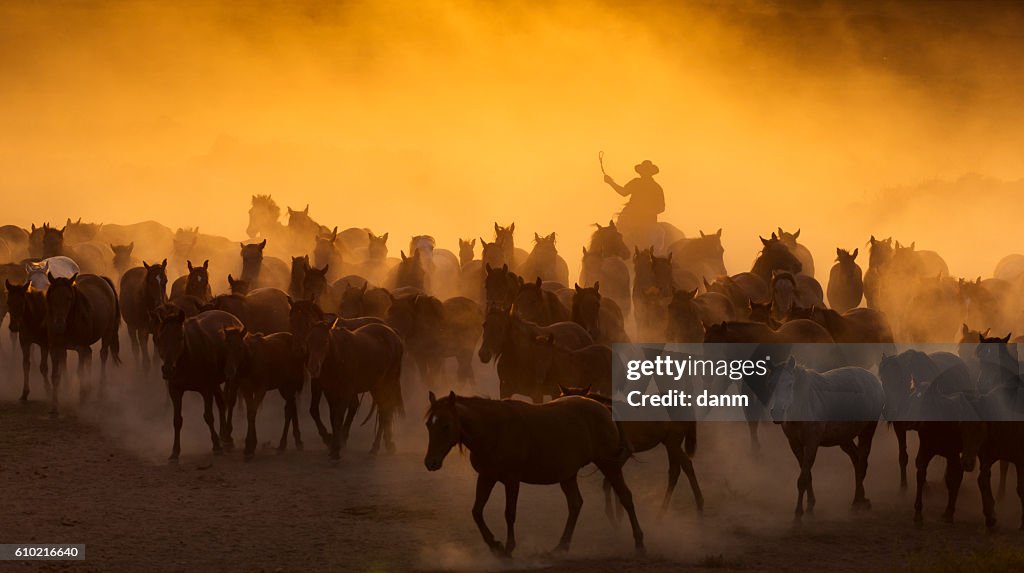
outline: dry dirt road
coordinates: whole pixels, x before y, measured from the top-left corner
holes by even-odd
[[[15,402],[21,377],[4,369],[0,389],[0,543],[85,543],[86,561],[0,563],[0,571],[379,571],[446,570],[672,571],[719,569],[746,571],[885,571],[902,569],[911,555],[942,556],[943,552],[1023,545],[1024,537],[1017,529],[1021,509],[1013,488],[999,505],[1000,529],[988,534],[982,524],[975,473],[966,476],[954,525],[938,521],[945,502],[941,460],[933,463],[926,501],[926,522],[920,529],[912,524],[912,492],[899,492],[894,438],[888,427],[879,427],[866,488],[874,506],[870,513],[850,513],[854,477],[847,457],[835,448],[820,452],[814,476],[818,505],[815,515],[796,525],[792,518],[797,467],[778,427],[762,425],[764,449],[756,458],[749,451],[745,428],[723,423],[701,425],[695,463],[707,502],[704,516],[698,516],[684,478],[668,515],[659,519],[658,508],[665,484],[666,460],[661,449],[641,454],[626,468],[649,547],[645,557],[633,554],[628,525],[612,526],[605,517],[599,475],[586,468],[580,474],[585,503],[570,553],[550,555],[567,513],[558,487],[523,486],[516,529],[520,545],[513,560],[497,560],[485,550],[470,516],[474,477],[466,456],[453,451],[440,472],[428,473],[421,462],[427,439],[421,421],[425,398],[421,390],[407,392],[407,417],[400,422],[399,454],[367,456],[371,427],[358,427],[340,463],[330,463],[302,407],[305,450],[279,453],[263,446],[253,462],[244,463],[238,451],[215,457],[210,451],[198,396],[186,396],[183,458],[177,466],[166,463],[172,436],[170,413],[160,381],[112,381],[106,399],[75,407],[73,398],[59,418],[49,418],[39,385],[27,405]],[[281,418],[281,399],[271,394],[259,422],[261,444],[277,439]],[[486,515],[499,538],[504,538],[503,492],[497,488]],[[244,435],[244,426],[234,432],[237,444]]]

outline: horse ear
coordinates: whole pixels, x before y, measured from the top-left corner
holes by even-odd
[[[387,241],[389,236],[389,232],[385,232],[381,237],[382,240],[385,244]]]
[[[799,238],[801,231],[802,230],[798,228],[798,229],[793,235],[794,239],[795,239]]]
[[[837,257],[841,257],[842,255],[842,249],[841,249],[837,247],[836,250]]]
[[[401,259],[403,261],[405,261],[409,258],[405,255],[404,251],[400,251]]]
[[[496,234],[499,233],[500,227],[496,221],[494,224],[494,230]]]
[[[362,286],[361,291],[364,295],[366,291],[368,286],[368,282],[364,282]]]
[[[613,219],[609,219],[609,222],[608,227],[614,229],[615,229],[615,223]]]
[[[205,261],[204,259],[203,267],[204,269],[208,269],[209,261],[207,258]]]
[[[706,237],[705,232],[704,234],[703,230],[699,230],[700,237],[702,238]]]
[[[640,252],[638,246],[635,245],[634,248],[634,256],[639,256]]]
[[[710,291],[711,285],[706,278],[707,277],[702,277],[702,280],[706,291]]]
[[[456,402],[456,399],[457,397],[454,391],[450,391],[448,398],[452,403]]]
[[[435,404],[437,400],[435,395],[433,391],[428,391],[428,395],[429,401],[431,405]]]
[[[189,272],[192,272],[193,270],[193,266],[190,260],[187,260],[187,268]]]
[[[227,279],[228,278],[229,285],[233,284],[236,282],[235,280],[229,272]]]
[[[512,232],[516,231],[515,230],[515,225],[514,221],[510,224],[509,229],[509,231]]]
[[[543,282],[540,276],[537,276],[535,280],[535,285],[539,288],[541,288]]]
[[[690,291],[685,292],[688,299],[692,299],[696,297],[698,290],[694,289]]]
[[[165,268],[166,268],[167,264],[167,260],[166,258],[162,260],[161,266]]]
[[[264,249],[267,243],[267,239],[263,239],[259,245],[261,251]]]
[[[130,253],[133,251],[134,247],[134,241],[133,241],[129,243],[128,248],[128,252]]]
[[[584,258],[587,254],[587,248],[584,246],[583,245],[582,251]]]
[[[72,284],[73,285],[75,284],[79,275],[79,273],[77,272],[70,277],[70,281]]]
[[[595,281],[594,286],[595,292],[599,292],[599,285],[600,285],[599,281]]]
[[[150,265],[143,260],[142,262],[144,269],[148,270],[150,267]]]
[[[508,265],[506,262],[504,265],[503,263],[502,270],[504,272],[508,272]]]
[[[723,229],[721,228],[720,228],[716,231],[715,235],[720,238],[722,234]]]
[[[241,242],[239,242],[239,246],[243,249],[246,247],[245,243]]]
[[[969,334],[970,330],[966,323],[962,323],[962,329],[961,327],[962,336],[966,337]]]
[[[309,210],[309,204],[307,204],[304,209],[303,212],[303,214],[308,214]]]
[[[321,269],[319,271],[322,275],[326,276],[327,273],[329,268],[329,264],[325,264],[325,266]]]
[[[68,217],[66,222],[66,226],[72,224],[72,220]]]
[[[1002,338],[1001,340],[1004,344],[1009,342],[1010,339],[1012,335],[1012,333],[1008,333],[1006,337]]]
[[[539,234],[535,232],[535,241],[539,241],[541,238]]]
[[[575,283],[574,286],[576,292],[578,292],[582,291],[582,289],[578,283]]]
[[[287,209],[289,216],[290,216],[294,213],[293,209],[289,206]]]
[[[558,384],[558,387],[562,396],[564,396],[568,395],[568,389],[560,384]]]
[[[781,237],[784,233],[784,232],[781,227],[777,227],[777,231],[779,236]]]
[[[771,236],[771,239],[776,240],[780,239],[779,238],[779,236],[775,233],[773,232]]]
[[[485,270],[487,273],[491,273],[492,271],[492,267],[488,264],[490,263],[485,262]]]
[[[759,236],[759,238],[764,246],[768,246],[768,245],[770,241],[765,239],[765,238]]]

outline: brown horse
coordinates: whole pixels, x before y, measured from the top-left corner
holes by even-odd
[[[750,307],[750,303],[766,303],[771,301],[771,290],[767,281],[750,272],[744,272],[735,275],[718,277],[713,282],[703,281],[705,292],[715,292],[727,296],[731,301],[739,319],[745,319],[749,318],[746,314]]]
[[[827,292],[829,306],[841,314],[860,305],[864,292],[863,278],[861,268],[856,262],[859,250],[855,248],[852,252],[837,248],[837,254],[836,263],[830,271]]]
[[[129,269],[139,265],[138,261],[132,255],[134,248],[134,240],[126,245],[117,245],[111,244],[110,247],[113,253],[113,257],[111,263],[118,276],[122,276]]]
[[[538,276],[534,282],[521,284],[516,295],[512,306],[513,310],[520,318],[545,326],[558,322],[570,320],[570,312],[561,302],[555,293],[543,288],[543,280]]]
[[[46,301],[44,292],[31,288],[30,283],[12,284],[9,280],[5,280],[5,284],[10,314],[9,330],[18,335],[22,354],[23,388],[20,400],[25,402],[28,398],[31,363],[31,349],[33,345],[40,346],[40,369],[47,392],[52,392],[48,366],[49,352],[46,319]]]
[[[336,225],[331,232],[318,234],[316,238],[316,242],[313,252],[313,263],[316,267],[325,268],[329,266],[334,269],[335,276],[341,273],[346,257],[344,243],[338,240],[338,228]]]
[[[823,293],[820,284],[812,277],[802,274],[795,274],[785,271],[773,271],[770,283],[771,290],[773,317],[779,320],[786,318],[792,308],[796,306],[808,308],[815,306],[824,306]]]
[[[452,448],[463,445],[470,450],[470,461],[478,476],[472,515],[485,542],[496,554],[509,556],[516,546],[514,526],[520,483],[537,484],[560,484],[567,500],[569,516],[556,550],[568,551],[582,504],[577,478],[579,470],[590,463],[594,463],[610,482],[630,518],[636,550],[643,550],[643,535],[637,519],[631,493],[622,475],[622,466],[631,453],[606,407],[592,399],[571,395],[539,406],[512,400],[494,400],[458,396],[453,392],[439,401],[431,391],[426,424],[430,436],[424,462],[428,471],[438,471]],[[504,545],[496,539],[484,521],[484,509],[493,488],[499,481],[505,486],[507,537]]]
[[[495,305],[508,309],[513,305],[522,282],[519,276],[509,270],[509,264],[504,264],[499,268],[485,263],[485,269],[486,273],[484,282],[485,300],[488,307]]]
[[[404,251],[400,251],[401,261],[391,272],[388,283],[388,288],[393,289],[405,287],[410,287],[425,292],[429,291],[428,276],[425,270],[422,259],[421,250],[417,249],[410,256],[406,256]]]
[[[671,499],[681,473],[685,473],[690,485],[698,512],[703,513],[704,500],[692,462],[697,446],[697,426],[695,421],[631,422],[619,422],[619,427],[634,453],[639,453],[651,450],[660,444],[664,446],[668,457],[669,467],[668,485],[661,507],[662,512],[666,511],[671,503]],[[593,392],[590,386],[583,387],[561,387],[561,396],[575,395],[588,397],[603,404],[611,410],[612,400],[605,395]],[[611,518],[612,512],[610,494],[611,484],[605,479],[604,486],[606,501],[606,512]]]
[[[751,272],[759,277],[767,283],[771,282],[773,271],[786,271],[795,275],[802,271],[802,264],[778,238],[776,234],[772,232],[771,239],[760,237],[763,247],[753,265]]]
[[[151,319],[151,314],[160,306],[167,302],[167,280],[166,271],[167,261],[165,258],[161,263],[149,264],[143,261],[143,266],[130,269],[122,276],[120,283],[120,298],[119,302],[121,315],[125,322],[134,358],[137,364],[141,365],[143,372],[148,372],[151,365],[149,346],[149,337],[153,332],[155,325]]]
[[[698,343],[704,340],[704,325],[716,324],[736,320],[736,312],[730,299],[720,293],[710,292],[698,295],[696,290],[685,291],[676,290],[667,308],[668,320],[665,335],[667,341],[683,343]]]
[[[494,223],[495,241],[490,245],[496,245],[502,253],[503,262],[491,263],[493,267],[503,264],[507,264],[514,269],[520,269],[525,263],[529,256],[527,252],[522,249],[515,247],[514,235],[515,227],[515,222],[506,227],[501,227],[497,222]],[[484,242],[485,255],[483,260],[487,261],[487,244]]]
[[[250,281],[239,278],[240,279],[235,279],[230,273],[228,276],[228,282],[230,290],[230,294],[242,295],[246,295],[251,289]]]
[[[327,276],[331,266],[328,265],[321,268],[311,267],[306,271],[302,284],[301,293],[297,298],[301,298],[313,301],[328,309],[337,310],[341,300],[336,298],[333,290],[329,288]]]
[[[1020,529],[1024,530],[1024,421],[1006,421],[1004,411],[1005,405],[1014,403],[1017,399],[1018,388],[1003,385],[995,388],[973,399],[973,409],[980,421],[960,423],[963,451],[961,460],[964,471],[972,471],[977,463],[979,470],[977,481],[981,495],[986,527],[991,528],[996,526],[995,501],[991,485],[992,466],[998,461],[1006,464],[1013,463],[1016,469],[1017,481],[1017,491],[1021,505]]]
[[[601,283],[596,281],[592,286],[584,288],[576,284],[572,302],[571,320],[584,327],[591,336],[598,343],[603,344],[624,343],[630,341],[625,329],[623,314],[614,300],[603,296],[600,291]]]
[[[801,273],[810,277],[815,277],[814,264],[812,255],[807,247],[797,241],[801,233],[800,229],[792,233],[786,232],[780,227],[778,229],[778,238],[800,262],[802,267]]]
[[[465,297],[453,297],[443,302],[429,295],[416,294],[396,298],[388,312],[388,324],[402,336],[407,351],[417,365],[422,382],[430,388],[435,385],[446,358],[455,358],[458,364],[457,379],[461,385],[472,384],[474,379],[472,364],[473,353],[481,336],[484,316],[480,305]]]
[[[724,249],[721,243],[722,229],[718,229],[715,233],[706,234],[700,230],[700,237],[679,239],[669,247],[668,252],[672,254],[674,263],[677,269],[688,272],[702,280],[709,280],[719,276],[728,275],[724,263]]]
[[[188,273],[178,278],[172,283],[171,288],[170,298],[176,298],[183,295],[187,295],[195,297],[205,302],[212,298],[212,289],[209,278],[209,259],[206,259],[201,266],[193,265],[190,260],[186,260]]]
[[[340,451],[347,439],[355,411],[351,406],[361,393],[370,393],[377,413],[377,427],[371,453],[378,452],[382,439],[388,452],[393,452],[395,448],[392,436],[392,421],[394,416],[403,414],[404,410],[400,380],[403,350],[403,344],[397,333],[389,327],[381,324],[371,324],[352,330],[341,327],[335,328],[334,324],[324,321],[311,326],[306,342],[307,353],[306,368],[311,378],[318,379],[329,406],[331,414],[332,438],[329,449],[331,459],[340,459]]]
[[[48,276],[50,284],[46,294],[47,329],[52,370],[52,402],[51,413],[56,413],[60,381],[66,365],[67,348],[78,350],[80,387],[84,395],[87,389],[81,378],[91,367],[91,345],[101,341],[101,358],[100,391],[102,392],[106,377],[106,363],[109,354],[115,365],[120,365],[118,332],[121,318],[116,292],[110,279],[90,274],[75,275],[69,278]]]
[[[227,406],[234,404],[237,392],[245,399],[248,425],[245,442],[244,454],[246,461],[253,457],[257,443],[256,416],[267,391],[278,390],[285,401],[284,416],[284,426],[277,451],[286,450],[289,425],[293,430],[295,447],[300,450],[303,446],[299,429],[296,398],[304,383],[303,354],[295,351],[291,333],[286,332],[267,335],[249,333],[243,328],[229,327],[224,330],[227,350],[225,373],[227,380]]]
[[[568,284],[568,267],[564,259],[557,253],[556,242],[556,234],[552,233],[543,237],[535,233],[535,246],[519,270],[519,274],[524,277],[540,277],[545,281],[554,281],[563,284]]]
[[[310,268],[309,258],[307,254],[299,257],[291,257],[290,275],[288,290],[289,296],[296,300],[304,298],[304,283],[306,275]]]
[[[801,470],[798,482],[798,499],[795,511],[796,518],[800,519],[804,512],[804,496],[807,495],[807,512],[813,512],[815,501],[811,474],[818,448],[838,446],[848,455],[854,467],[856,484],[852,508],[857,509],[870,509],[871,503],[865,496],[863,483],[866,476],[871,445],[885,399],[880,382],[873,374],[861,368],[847,367],[820,373],[798,367],[792,356],[786,364],[772,368],[771,377],[774,389],[769,407],[774,422],[780,423]]]
[[[264,257],[264,251],[268,242],[264,238],[260,243],[252,244],[239,243],[242,262],[242,270],[240,278],[249,282],[251,288],[272,287],[287,290],[290,280],[290,274],[288,266],[281,260],[274,257]]]
[[[221,385],[227,381],[227,360],[228,352],[225,331],[231,328],[241,329],[243,325],[234,315],[218,310],[208,310],[188,319],[182,311],[165,315],[161,320],[155,334],[156,347],[162,360],[162,376],[166,380],[173,407],[174,442],[169,460],[173,462],[178,460],[180,453],[180,433],[182,425],[182,399],[185,391],[194,391],[200,393],[204,401],[204,420],[209,429],[214,453],[219,454],[222,450],[222,441],[225,446],[231,445],[230,430]],[[213,402],[217,404],[220,422],[220,436],[214,428]]]
[[[487,311],[484,323],[483,337],[478,354],[481,362],[488,363],[492,358],[496,358],[500,397],[506,398],[516,394],[526,395],[536,402],[541,402],[550,389],[538,386],[536,378],[536,358],[534,348],[537,337],[553,335],[556,342],[563,347],[575,350],[593,344],[593,340],[583,327],[573,322],[560,322],[544,327],[521,319],[508,310],[498,306],[490,306]]]
[[[245,295],[232,294],[220,295],[214,298],[206,305],[207,309],[223,310],[236,316],[246,327],[250,332],[266,334],[289,331],[290,297],[281,290],[274,288],[258,288]]]
[[[385,319],[389,309],[393,302],[391,297],[387,290],[379,287],[369,287],[368,283],[363,282],[362,286],[356,286],[350,283],[346,283],[341,297],[339,311],[341,316],[345,318],[352,318],[370,316]]]

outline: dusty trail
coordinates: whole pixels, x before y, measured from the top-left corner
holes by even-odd
[[[1019,505],[1012,488],[998,508],[1001,527],[994,535],[983,530],[975,473],[965,477],[955,525],[938,522],[945,498],[941,463],[933,464],[923,529],[911,524],[913,493],[898,493],[894,436],[880,427],[866,487],[875,509],[862,515],[849,512],[853,481],[848,459],[837,448],[821,451],[815,470],[816,515],[795,526],[792,519],[797,468],[778,428],[762,425],[764,452],[755,460],[748,451],[745,428],[721,424],[702,424],[695,463],[707,501],[706,515],[697,517],[685,478],[676,491],[671,514],[660,520],[657,513],[665,482],[665,456],[661,449],[642,454],[626,468],[650,548],[646,557],[633,556],[627,526],[611,527],[605,517],[599,475],[585,468],[581,484],[585,502],[572,549],[566,557],[547,554],[561,532],[566,510],[558,487],[523,486],[517,528],[520,544],[513,561],[498,561],[485,551],[470,517],[474,477],[467,458],[453,452],[440,472],[428,473],[423,467],[422,392],[409,390],[408,414],[399,427],[399,454],[369,457],[370,428],[357,428],[340,464],[330,464],[305,411],[301,409],[306,450],[279,454],[263,446],[252,463],[244,463],[238,451],[217,457],[210,453],[198,397],[186,396],[182,462],[178,466],[165,463],[171,439],[170,414],[159,381],[111,383],[107,400],[50,419],[38,386],[28,404],[15,403],[21,373],[2,376],[0,410],[0,530],[3,542],[86,543],[87,562],[26,564],[16,570],[149,571],[195,570],[312,571],[392,571],[445,569],[674,571],[725,568],[747,571],[888,570],[901,567],[910,552],[985,548],[994,543],[1019,544]],[[271,394],[259,422],[261,444],[277,440],[282,400]],[[498,487],[487,509],[488,523],[503,538],[503,494]],[[239,444],[245,431],[236,424],[235,439]]]

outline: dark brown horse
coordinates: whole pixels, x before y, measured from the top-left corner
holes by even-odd
[[[245,295],[251,290],[251,285],[249,281],[240,278],[236,280],[230,273],[228,276],[228,282],[230,290],[230,294]]]
[[[350,283],[346,283],[341,297],[339,311],[341,316],[345,318],[352,318],[370,316],[385,319],[389,309],[393,302],[391,297],[387,290],[379,287],[369,287],[368,283],[363,282],[362,286],[356,286]]]
[[[584,288],[576,284],[572,303],[571,320],[583,327],[597,343],[603,344],[624,343],[630,341],[625,329],[623,314],[614,300],[602,296],[600,282],[595,282],[592,286]]]
[[[171,288],[170,298],[176,298],[183,295],[187,295],[195,297],[205,302],[212,298],[212,289],[209,278],[209,259],[206,259],[201,266],[192,264],[191,260],[187,260],[187,274],[178,278],[172,283]]]
[[[668,457],[669,467],[668,484],[661,508],[664,513],[668,508],[681,472],[685,473],[690,485],[698,512],[703,512],[704,500],[692,462],[697,446],[697,426],[695,421],[631,422],[619,422],[619,427],[634,453],[639,453],[651,450],[659,445],[664,445]],[[591,387],[561,387],[561,396],[578,395],[594,399],[611,409],[612,401],[605,395],[593,392]],[[606,512],[610,518],[612,513],[610,494],[611,484],[605,479]]]
[[[110,247],[114,255],[111,263],[116,272],[119,277],[123,275],[129,269],[139,265],[137,261],[132,255],[134,248],[134,240],[126,245],[117,245],[111,244]]]
[[[534,282],[521,284],[516,295],[512,306],[513,310],[520,318],[545,326],[558,322],[570,320],[570,312],[561,302],[555,293],[543,288],[543,282],[539,276]]]
[[[120,364],[118,332],[121,320],[117,296],[112,283],[109,278],[86,274],[63,278],[49,276],[50,284],[46,294],[47,328],[52,369],[52,404],[51,413],[56,413],[60,381],[66,365],[67,348],[78,351],[80,387],[84,395],[87,390],[82,377],[91,367],[91,345],[101,341],[101,358],[100,391],[102,392],[106,376],[106,363],[109,354],[115,365]]]
[[[797,241],[802,231],[799,229],[792,233],[786,232],[780,227],[778,229],[778,238],[800,262],[802,267],[801,273],[810,277],[814,277],[815,273],[815,269],[812,255],[807,247]]]
[[[25,402],[28,398],[31,363],[31,349],[34,344],[40,347],[40,371],[47,392],[52,392],[48,366],[49,352],[46,319],[46,301],[44,292],[31,288],[30,283],[12,284],[9,280],[5,280],[5,284],[10,315],[9,327],[12,333],[17,333],[22,354],[23,388],[20,400]]]
[[[760,237],[763,247],[752,267],[751,272],[759,277],[767,283],[771,282],[773,271],[785,271],[794,274],[799,274],[802,270],[802,264],[778,238],[773,232],[771,238],[767,239]]]
[[[336,225],[331,232],[318,234],[316,238],[316,242],[313,252],[313,265],[317,267],[324,268],[330,267],[333,268],[336,276],[341,273],[346,258],[344,243],[338,240],[338,228]]]
[[[244,454],[246,460],[253,458],[258,441],[256,431],[256,415],[267,392],[277,389],[285,401],[284,416],[284,425],[277,451],[286,450],[289,425],[293,431],[295,447],[300,450],[303,446],[299,428],[296,399],[304,384],[303,354],[295,350],[291,333],[286,332],[267,335],[248,333],[244,328],[230,327],[225,329],[225,342],[227,349],[225,372],[227,380],[227,406],[234,404],[236,393],[240,393],[246,404],[247,426]]]
[[[560,346],[574,350],[593,344],[593,340],[583,327],[573,322],[560,322],[544,327],[522,320],[509,311],[499,306],[490,306],[487,311],[484,326],[483,338],[478,354],[481,362],[487,363],[495,357],[499,383],[500,397],[506,398],[516,394],[526,395],[536,402],[541,402],[550,389],[538,386],[536,376],[536,357],[533,353],[537,338],[551,334]]]
[[[715,233],[706,234],[700,230],[700,237],[680,239],[671,245],[668,250],[673,256],[673,262],[677,269],[691,273],[699,279],[704,280],[709,280],[728,274],[724,262],[724,249],[721,243],[722,229],[718,229]]]
[[[290,297],[281,290],[274,288],[258,288],[245,295],[231,294],[217,296],[212,299],[206,308],[226,311],[237,317],[246,327],[250,332],[266,334],[289,331]]]
[[[1009,385],[999,386],[973,399],[973,409],[981,421],[960,423],[963,447],[962,462],[964,471],[972,471],[977,463],[979,470],[977,481],[981,495],[986,526],[991,529],[996,525],[995,502],[991,485],[992,466],[998,461],[1015,466],[1017,478],[1017,491],[1021,504],[1020,529],[1024,530],[1024,421],[1006,421],[1004,409],[1006,404],[1013,404],[1017,399],[1019,389]]]
[[[470,450],[470,461],[478,476],[472,515],[485,542],[495,554],[509,555],[516,546],[514,525],[520,484],[560,484],[567,500],[569,516],[556,550],[568,550],[583,501],[576,481],[579,470],[592,462],[610,482],[629,517],[637,550],[643,550],[643,535],[636,516],[631,493],[622,475],[622,466],[631,453],[606,407],[592,399],[571,395],[539,406],[512,400],[500,401],[458,396],[453,392],[439,401],[431,391],[427,422],[429,442],[424,462],[428,471],[438,471],[452,448],[462,445]],[[504,544],[496,540],[484,521],[484,509],[494,487],[499,481],[505,486],[507,537]]]
[[[659,336],[665,332],[665,316],[662,310],[671,298],[673,292],[678,286],[675,281],[670,254],[666,257],[657,257],[653,255],[653,248],[640,250],[634,246],[633,263],[634,267],[633,300],[633,312],[638,334],[642,339],[649,336]]]
[[[143,372],[148,372],[151,365],[149,346],[149,337],[156,325],[151,320],[152,313],[167,301],[167,281],[166,270],[167,262],[165,258],[161,263],[149,264],[143,261],[143,266],[130,269],[122,276],[120,283],[120,313],[125,322],[133,354],[137,365],[141,365]]]
[[[881,288],[882,278],[893,255],[892,238],[880,240],[871,235],[869,242],[869,264],[863,280],[865,300],[868,307],[878,309],[881,304]]]
[[[400,251],[401,261],[393,270],[389,280],[388,287],[392,289],[406,287],[414,288],[424,292],[429,291],[428,278],[422,260],[421,250],[418,249],[413,252],[411,256],[406,256],[405,251]]]
[[[508,264],[503,264],[500,268],[484,263],[486,272],[484,285],[485,291],[485,298],[487,306],[497,305],[507,309],[511,307],[522,283],[519,276],[509,270]]]
[[[751,272],[744,272],[731,276],[723,276],[716,278],[713,282],[703,281],[705,292],[716,292],[727,296],[731,301],[739,319],[749,318],[746,314],[750,307],[750,303],[766,303],[771,301],[771,291],[768,282]]]
[[[296,300],[304,298],[304,283],[306,275],[310,269],[309,258],[307,255],[296,257],[291,257],[290,276],[288,290],[289,296]]]
[[[307,269],[302,283],[301,294],[299,298],[315,301],[324,308],[337,310],[340,304],[340,298],[334,297],[334,291],[330,288],[327,280],[327,276],[330,269],[329,265],[321,268],[311,267]]]
[[[227,381],[227,360],[228,352],[225,331],[232,328],[240,329],[244,326],[234,315],[218,310],[209,310],[189,319],[181,311],[166,315],[161,319],[155,334],[156,347],[163,363],[162,374],[168,385],[168,390],[173,406],[174,440],[169,460],[177,461],[180,454],[180,433],[182,425],[182,399],[185,391],[194,391],[200,393],[204,401],[204,420],[209,429],[214,453],[219,454],[222,450],[222,444],[231,445],[230,430],[221,385]],[[217,404],[220,422],[220,436],[214,427],[213,403]]]
[[[359,394],[370,393],[377,413],[377,427],[371,453],[378,452],[382,439],[388,452],[393,452],[395,448],[392,436],[392,423],[394,416],[403,414],[404,410],[400,379],[403,353],[403,344],[397,333],[389,327],[381,324],[370,324],[352,331],[325,321],[311,326],[306,342],[307,355],[306,368],[311,378],[317,379],[327,399],[331,414],[332,438],[329,450],[331,459],[340,459],[340,451],[347,439],[355,411],[350,404],[357,402]]]
[[[480,305],[465,297],[454,297],[442,302],[428,295],[416,294],[396,298],[388,312],[388,324],[402,336],[407,352],[417,364],[421,380],[427,387],[434,387],[441,372],[446,358],[455,358],[457,362],[457,381],[463,385],[473,384],[474,378],[472,366],[473,353],[482,334],[484,316]]]
[[[851,252],[847,250],[836,248],[837,255],[836,263],[830,271],[827,292],[829,306],[838,312],[842,313],[859,306],[863,298],[864,288],[861,267],[855,262],[860,249],[855,249]]]
[[[813,277],[802,274],[794,274],[787,271],[773,271],[770,283],[771,291],[773,317],[779,320],[785,319],[794,306],[809,308],[815,306],[824,306],[823,293],[820,285]]]
[[[698,295],[696,290],[685,291],[676,290],[667,308],[667,327],[665,335],[667,341],[682,343],[698,343],[704,341],[704,325],[716,324],[736,320],[736,313],[731,300],[721,293],[711,292]]]
[[[248,244],[240,243],[240,250],[242,262],[242,270],[240,278],[249,282],[251,288],[271,287],[286,290],[290,281],[290,274],[288,266],[281,260],[274,257],[264,257],[264,251],[268,241],[264,239],[258,244]]]
[[[616,302],[625,317],[632,312],[632,293],[629,269],[624,258],[610,255],[604,257],[594,250],[589,251],[584,246],[579,283],[586,288],[600,282],[604,287],[606,296]]]

